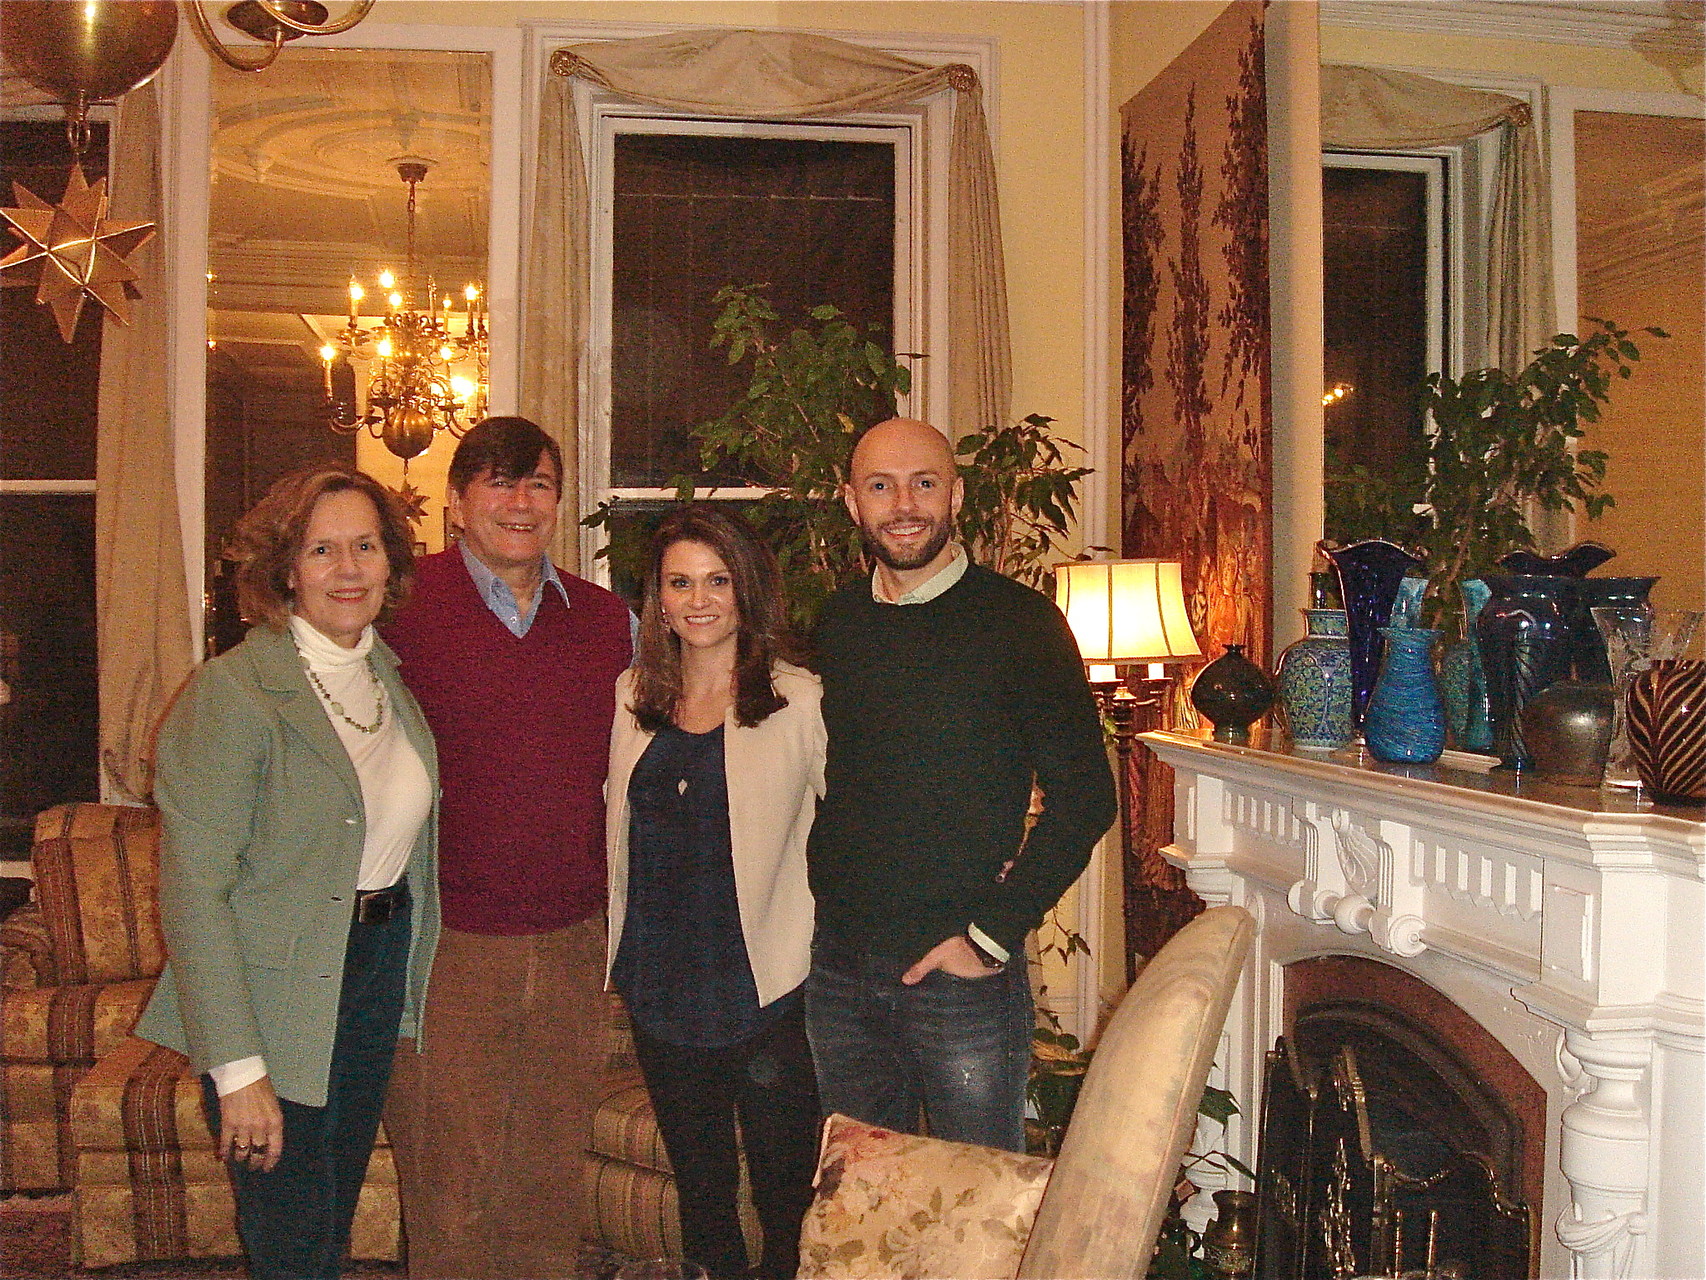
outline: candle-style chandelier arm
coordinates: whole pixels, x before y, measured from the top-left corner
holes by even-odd
[[[218,36],[204,7],[206,0],[183,0],[183,5],[193,28],[206,49],[232,69],[245,72],[263,71],[275,61],[285,42],[301,35],[336,35],[351,29],[365,18],[376,0],[355,0],[343,17],[335,21],[306,22],[289,14],[290,7],[305,13],[326,13],[320,4],[305,5],[299,0],[246,0],[246,4],[232,8],[250,7],[252,20],[240,26],[267,46],[255,54],[245,54],[229,46]]]

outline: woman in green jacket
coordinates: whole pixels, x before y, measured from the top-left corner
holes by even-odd
[[[279,481],[237,528],[239,604],[254,627],[240,645],[201,667],[178,698],[159,732],[155,793],[163,817],[162,914],[170,961],[137,1029],[138,1035],[185,1052],[200,1073],[220,1156],[230,1168],[251,1275],[271,1279],[339,1276],[400,1033],[415,1035],[438,930],[435,851],[436,758],[429,729],[372,626],[402,601],[413,572],[410,531],[392,495],[362,472],[336,466],[304,470]]]

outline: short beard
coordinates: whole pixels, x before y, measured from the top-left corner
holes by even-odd
[[[952,520],[938,522],[933,536],[913,554],[905,556],[898,555],[890,550],[879,538],[880,530],[875,531],[869,526],[861,525],[861,532],[867,549],[879,562],[894,571],[903,572],[919,569],[931,563],[948,543],[953,531]]]

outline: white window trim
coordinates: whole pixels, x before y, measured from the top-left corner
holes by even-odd
[[[163,226],[168,264],[169,348],[169,396],[192,643],[192,662],[203,652],[206,406],[206,321],[212,125],[211,58],[195,40],[179,40],[161,75]],[[512,27],[394,25],[366,22],[323,46],[342,49],[411,50],[483,53],[491,56],[489,237],[486,281],[491,330],[490,399],[492,414],[514,413],[519,385],[520,260],[525,120],[529,119],[522,99],[503,88],[524,80],[524,33]]]
[[[1461,368],[1465,268],[1463,227],[1462,148],[1441,148],[1426,152],[1323,151],[1323,167],[1420,173],[1426,180],[1426,266],[1425,270],[1426,344],[1426,371]]]

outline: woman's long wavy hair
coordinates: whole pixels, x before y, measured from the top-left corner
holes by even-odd
[[[789,703],[774,687],[771,668],[778,659],[796,660],[798,650],[788,628],[777,558],[740,517],[704,504],[691,504],[670,513],[654,533],[646,576],[634,665],[634,700],[631,710],[642,728],[653,733],[670,724],[682,692],[681,641],[664,619],[659,599],[663,558],[669,547],[680,542],[696,542],[712,550],[730,570],[739,615],[734,697],[736,722],[743,727],[753,727]]]

